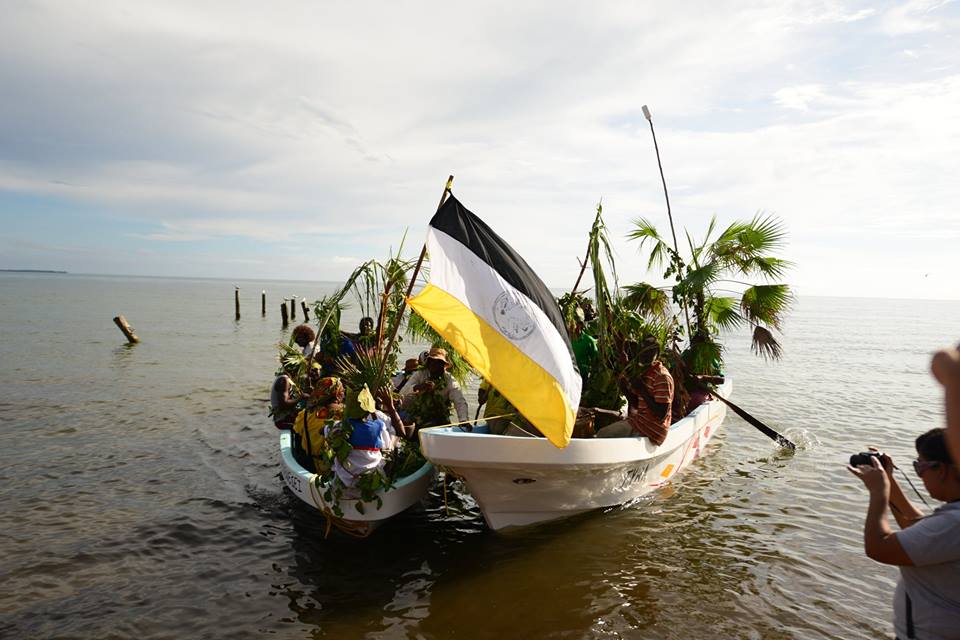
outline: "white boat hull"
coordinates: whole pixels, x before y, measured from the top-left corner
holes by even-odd
[[[342,529],[360,535],[367,535],[380,524],[419,502],[427,493],[436,476],[436,469],[428,462],[415,473],[397,480],[390,490],[377,492],[383,504],[378,508],[376,503],[365,503],[363,514],[355,508],[356,499],[344,494],[339,503],[343,516],[335,516],[332,507],[322,498],[327,486],[317,482],[318,475],[302,467],[293,456],[291,433],[284,430],[280,435],[281,470],[284,483],[301,501],[323,513]]]
[[[565,449],[558,449],[543,438],[514,437],[464,431],[456,427],[426,429],[420,432],[422,452],[432,463],[448,469],[463,478],[482,511],[487,524],[494,530],[531,524],[569,516],[595,509],[622,504],[640,497],[664,485],[701,454],[707,443],[720,427],[726,415],[726,405],[714,400],[700,406],[691,414],[673,425],[664,444],[655,447],[646,437],[574,439]],[[726,397],[733,388],[729,379],[719,391]]]

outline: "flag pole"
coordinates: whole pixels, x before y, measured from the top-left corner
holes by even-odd
[[[667,188],[658,147],[656,139],[652,117],[647,105],[642,105],[642,112],[649,124],[654,143],[657,160],[663,187],[672,236],[675,252],[675,262],[679,261],[679,251]],[[683,305],[688,333],[688,340],[692,339],[688,307],[684,299]],[[678,276],[681,275],[678,269]]]
[[[412,274],[404,297],[397,314],[397,321],[392,329],[391,334],[386,347],[383,351],[384,356],[382,366],[386,366],[386,356],[393,347],[406,305],[407,300],[411,294],[426,254],[426,245],[424,244],[421,251],[414,270]],[[438,213],[451,191],[454,176],[450,175],[447,180],[437,208]]]

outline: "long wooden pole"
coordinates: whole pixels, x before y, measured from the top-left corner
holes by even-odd
[[[651,114],[647,105],[642,105],[642,111],[649,124],[654,144],[665,197],[668,215],[676,257],[675,262],[679,259],[679,251],[668,193],[663,170]],[[688,333],[688,340],[692,339],[690,321],[688,308],[685,299],[683,305]],[[682,276],[678,268],[678,276]]]
[[[421,251],[414,270],[409,282],[408,287],[397,314],[397,320],[392,330],[386,347],[383,352],[384,356],[382,366],[386,367],[386,354],[389,354],[395,341],[406,305],[406,301],[410,296],[415,285],[417,276],[420,270],[426,254],[426,245],[424,244]],[[446,183],[437,208],[437,213],[443,205],[452,188],[454,176],[450,175]]]

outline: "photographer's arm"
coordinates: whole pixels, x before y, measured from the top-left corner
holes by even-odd
[[[894,516],[901,529],[905,529],[925,516],[905,495],[893,476],[888,475],[891,484],[890,501],[890,505]]]
[[[870,493],[870,501],[864,527],[864,549],[867,556],[878,562],[900,566],[912,566],[913,562],[904,550],[890,526],[887,515],[887,506],[890,499],[890,484],[886,473],[878,461],[874,457],[870,466],[848,467],[851,472],[862,480]]]
[[[870,451],[880,453],[880,462],[887,476],[890,486],[890,496],[889,501],[894,517],[902,530],[906,528],[925,516],[906,496],[897,482],[893,474],[895,466],[890,456],[880,452],[874,447],[869,447]]]

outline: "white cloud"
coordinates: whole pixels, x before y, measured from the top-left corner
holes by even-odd
[[[900,239],[899,254],[915,261],[947,250],[936,238],[955,233],[956,173],[958,77],[949,63],[919,82],[909,52],[922,51],[932,70],[944,59],[942,41],[887,44],[889,34],[944,35],[944,2],[906,3],[878,13],[870,3],[770,1],[739,7],[702,2],[650,6],[450,3],[440,12],[430,3],[153,3],[106,0],[87,7],[53,3],[13,6],[0,26],[1,81],[7,89],[0,105],[0,191],[35,194],[102,207],[114,220],[138,225],[134,238],[160,244],[247,239],[281,255],[306,251],[297,271],[318,263],[337,276],[359,261],[351,256],[384,255],[409,226],[408,250],[415,250],[449,172],[456,173],[456,194],[514,243],[551,285],[571,284],[594,206],[602,196],[627,279],[644,276],[635,248],[619,240],[634,216],[663,217],[663,202],[648,130],[639,106],[652,106],[677,217],[696,231],[714,211],[724,220],[766,208],[784,217],[792,231],[796,283],[826,293],[840,280],[823,275],[822,256],[856,255],[863,264],[889,268],[892,243]],[[281,268],[254,259],[250,275],[282,275]],[[874,285],[866,272],[844,285],[863,290]],[[869,66],[847,43],[869,50]]]
[[[938,31],[943,28],[945,18],[936,12],[952,2],[952,0],[908,0],[884,12],[881,19],[881,29],[889,35],[894,36],[918,33],[928,31]]]

